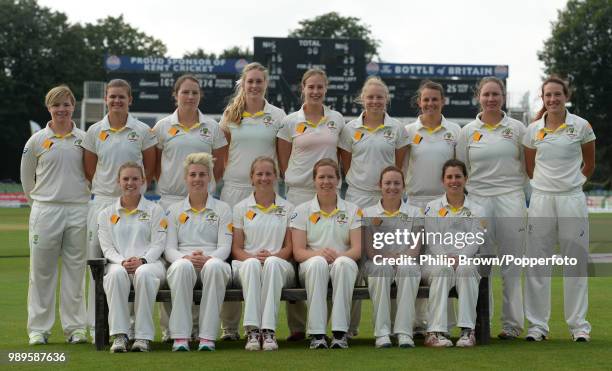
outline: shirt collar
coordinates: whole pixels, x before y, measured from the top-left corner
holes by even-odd
[[[440,126],[436,127],[435,129],[431,131],[431,133],[435,133],[439,131],[447,130],[448,126],[447,121],[443,115],[442,114],[441,122]],[[428,127],[424,126],[420,119],[421,117],[420,115],[417,119],[417,131],[418,131],[422,129],[427,131],[431,130]]]
[[[313,123],[308,122],[305,116],[304,107],[303,105],[297,113],[298,124],[299,123],[305,123],[311,127]],[[318,123],[314,123],[317,127],[322,124],[326,122],[329,119],[330,115],[330,110],[327,106],[323,105],[323,116],[320,122]]]
[[[382,199],[378,201],[378,202],[375,206],[376,215],[381,216],[395,216],[399,215],[399,213],[408,214],[407,212],[410,205],[402,200],[400,206],[400,207],[397,212],[398,214],[390,215],[388,215],[388,212],[383,208],[382,203]]]
[[[494,126],[490,126],[489,123],[485,123],[481,120],[482,114],[482,112],[478,113],[476,117],[476,120],[479,128],[490,129],[495,129],[498,127],[506,127],[509,125],[509,121],[507,116],[505,112],[503,110],[502,112],[502,118],[498,123],[493,125]]]
[[[328,215],[330,216],[340,211],[346,211],[346,203],[345,201],[341,199],[339,195],[337,195],[337,200],[336,209],[330,214]],[[311,206],[310,208],[312,213],[324,213],[321,209],[319,204],[317,195],[316,194],[311,202]]]
[[[127,118],[125,127],[117,131],[122,131],[128,129],[126,128],[133,129],[134,129],[136,125],[136,121],[137,121],[132,115],[128,113],[128,117]],[[108,114],[106,115],[105,115],[102,121],[102,130],[105,131],[111,131],[112,129],[110,125],[110,122],[108,118]]]
[[[472,211],[471,210],[472,206],[469,198],[466,194],[465,196],[464,203],[461,209],[456,209],[449,204],[446,194],[441,199],[441,207],[454,212],[452,213],[456,213],[462,210]]]
[[[385,112],[383,119],[383,121],[378,127],[373,130],[364,125],[363,120],[365,117],[365,111],[363,111],[359,116],[357,120],[358,125],[357,128],[363,128],[367,130],[372,133],[377,131],[385,127],[388,127],[389,125],[390,120],[390,116]]]
[[[204,209],[202,210],[197,210],[193,209],[190,203],[189,199],[189,195],[187,195],[183,201],[182,205],[181,210],[186,211],[191,211],[195,213],[199,213],[205,210],[213,210],[214,208],[214,204],[215,202],[213,197],[209,193],[207,196],[207,200],[206,200]]]
[[[257,203],[254,196],[254,192],[252,192],[247,199],[247,206],[250,207],[257,207]],[[275,198],[274,205],[278,206],[282,206],[285,204],[284,199],[277,194],[275,194]]]
[[[75,136],[75,132],[76,126],[74,122],[70,122],[72,123],[72,128],[70,132],[62,136],[56,134],[53,130],[50,125],[51,125],[52,121],[49,121],[46,126],[44,130],[44,135],[46,139],[57,138],[65,138],[73,136]]]
[[[271,114],[272,112],[272,107],[273,107],[268,101],[264,99],[264,106],[262,110],[252,115],[246,112],[242,112],[242,118],[257,118],[265,115],[266,114]]]
[[[130,214],[134,213],[137,211],[145,211],[146,207],[145,202],[146,204],[146,198],[142,194],[139,201],[139,202],[136,208],[131,212],[128,213]],[[118,197],[115,203],[115,212],[118,214],[121,210],[125,210],[125,209],[121,204],[121,197]]]
[[[172,113],[171,118],[171,125],[173,125],[180,126],[178,125],[182,123],[179,122],[178,113],[178,109],[177,109]],[[205,117],[203,113],[198,109],[198,120],[199,120],[198,124],[201,124],[205,122]]]

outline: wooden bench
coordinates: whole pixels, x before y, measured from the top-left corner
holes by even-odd
[[[95,344],[97,350],[103,350],[109,343],[108,305],[103,285],[104,270],[106,259],[101,258],[88,260],[95,283]],[[477,315],[475,333],[478,345],[490,344],[489,291],[489,279],[490,267],[481,267],[481,278],[479,286],[479,292],[476,311]],[[307,301],[306,290],[302,288],[286,288],[282,290],[281,301]],[[242,289],[227,288],[225,295],[225,301],[243,301]],[[353,293],[353,299],[370,299],[367,286],[355,286]],[[170,289],[159,289],[156,299],[157,302],[171,302],[171,296]],[[417,298],[429,298],[429,286],[420,286],[418,292]],[[200,302],[202,290],[194,289],[193,299],[196,304]],[[454,287],[449,293],[449,297],[457,298],[457,293]],[[391,291],[391,297],[396,298],[396,288],[393,284]],[[130,303],[134,301],[134,292],[132,288],[129,298]],[[332,293],[329,289],[327,299],[331,299]]]

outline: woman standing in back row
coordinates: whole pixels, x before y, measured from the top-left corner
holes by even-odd
[[[229,204],[232,208],[237,204],[251,195],[253,188],[249,174],[253,160],[261,156],[272,158],[276,164],[276,137],[281,126],[281,122],[286,116],[284,111],[268,103],[265,98],[268,84],[268,72],[261,64],[254,62],[245,66],[243,70],[233,98],[225,109],[221,124],[222,129],[229,144],[227,162],[223,178],[223,186],[220,199]],[[239,334],[238,330],[241,312],[241,302],[225,302],[221,313],[223,333],[221,337],[224,340],[239,340]]]
[[[294,205],[299,205],[312,199],[316,192],[312,174],[314,163],[326,157],[338,162],[338,145],[340,134],[344,127],[344,119],[340,113],[330,109],[324,105],[325,95],[327,91],[328,81],[325,72],[319,69],[310,69],[304,73],[301,82],[301,93],[303,104],[300,110],[289,115],[283,120],[282,126],[277,135],[278,139],[277,143],[279,166],[288,188],[286,195],[288,201]],[[301,301],[294,305],[288,305],[288,317],[289,329],[292,334],[291,339],[303,339],[305,331],[305,307]]]
[[[486,216],[490,220],[487,224],[488,242],[497,246],[498,256],[509,255],[519,258],[524,255],[526,218],[527,214],[524,188],[526,180],[523,157],[522,142],[525,130],[524,124],[507,116],[502,109],[506,95],[504,83],[495,77],[484,77],[478,85],[476,95],[481,107],[481,111],[474,120],[462,128],[457,147],[457,158],[465,162],[468,172],[467,188],[473,201],[483,208]],[[497,336],[501,339],[513,339],[520,335],[524,326],[523,300],[521,286],[521,267],[514,265],[501,266],[503,288],[502,332]]]
[[[113,79],[107,84],[105,98],[109,113],[100,121],[90,127],[83,142],[85,174],[92,185],[91,189],[94,196],[89,210],[87,226],[88,248],[89,259],[103,257],[98,236],[98,227],[97,218],[101,211],[113,204],[122,193],[117,182],[117,174],[120,166],[127,162],[134,162],[144,167],[146,179],[141,192],[145,191],[147,182],[152,179],[155,168],[155,146],[157,142],[157,138],[147,125],[129,114],[129,107],[132,101],[131,87],[127,81],[119,79]],[[90,280],[88,299],[88,323],[90,327],[90,334],[94,339],[94,290]]]
[[[543,258],[552,256],[555,245],[559,241],[561,256],[577,258],[578,267],[564,267],[564,307],[565,317],[573,340],[577,342],[590,342],[591,325],[586,319],[588,304],[588,281],[586,267],[589,250],[589,228],[587,203],[582,188],[587,179],[593,174],[595,166],[595,135],[591,126],[586,120],[568,112],[565,106],[571,97],[566,82],[556,77],[550,77],[544,81],[541,88],[543,107],[536,117],[536,121],[528,127],[524,139],[526,172],[530,179],[533,190],[530,200],[527,257],[532,258]],[[525,315],[529,324],[526,341],[542,341],[548,337],[550,312],[551,266],[526,268],[525,293]]]
[[[444,189],[440,180],[441,175],[440,170],[446,161],[455,158],[455,148],[460,131],[460,127],[455,123],[446,120],[442,114],[445,100],[443,85],[427,80],[421,83],[416,95],[416,103],[420,110],[420,114],[416,121],[406,126],[407,135],[410,146],[408,152],[408,164],[406,172],[406,187],[409,204],[424,209],[427,203],[441,197],[444,193]],[[423,335],[426,327],[426,299],[417,299],[415,327],[415,335]],[[449,314],[454,312],[451,306]]]

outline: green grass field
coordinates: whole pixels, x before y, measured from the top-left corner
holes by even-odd
[[[53,368],[78,369],[184,369],[202,368],[225,369],[392,369],[518,369],[612,369],[612,277],[590,278],[588,318],[592,325],[592,343],[575,343],[571,341],[563,316],[562,278],[553,278],[552,294],[551,339],[542,343],[528,343],[523,340],[501,341],[494,338],[491,344],[470,349],[431,349],[422,347],[422,341],[417,341],[416,349],[374,349],[371,316],[371,303],[364,300],[360,336],[352,341],[350,350],[309,351],[307,342],[297,343],[279,342],[280,350],[276,352],[248,352],[243,349],[244,342],[218,342],[216,353],[171,353],[168,344],[154,343],[154,352],[147,354],[134,353],[122,354],[111,354],[106,351],[98,353],[91,344],[67,345],[64,341],[58,317],[49,346],[28,347],[26,330],[28,269],[27,226],[28,209],[0,209],[0,308],[2,317],[0,323],[0,369],[47,369],[50,364],[7,364],[7,352],[43,351],[48,352],[65,352],[68,358],[67,364],[53,364]],[[612,215],[600,215],[591,216],[591,252],[612,252]],[[499,333],[500,278],[494,277],[496,315],[492,325],[492,335]],[[283,305],[278,333],[280,340],[288,336]]]

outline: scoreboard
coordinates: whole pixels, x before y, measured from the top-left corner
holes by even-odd
[[[282,38],[254,37],[254,59],[269,70],[268,101],[288,113],[296,111],[301,107],[301,77],[309,68],[319,68],[326,72],[329,82],[325,104],[349,117],[358,116],[363,108],[354,102],[367,76],[377,75],[388,85],[390,93],[389,115],[396,117],[416,117],[419,111],[414,99],[420,83],[426,79],[441,83],[445,90],[445,105],[443,112],[446,118],[466,119],[475,117],[479,109],[474,94],[479,80],[486,76],[495,76],[505,82],[508,77],[508,65],[453,65],[431,64],[365,63],[365,41],[352,39]],[[172,94],[174,83],[179,76],[186,73],[192,74],[200,81],[204,94],[199,108],[206,114],[221,115],[234,91],[235,83],[240,77],[241,71],[248,62],[244,59],[182,59],[120,56],[108,55],[104,61],[109,79],[120,78],[130,81],[133,91],[133,100],[131,111],[139,113],[170,113],[176,108]]]
[[[271,38],[263,37],[254,37],[254,59],[269,69],[270,78],[268,90],[268,99],[270,103],[282,108],[288,113],[296,111],[301,107],[301,88],[300,83],[303,74],[310,68],[319,68],[326,72],[329,82],[325,104],[347,116],[357,116],[361,111],[361,107],[353,101],[365,81],[365,44],[364,40],[342,39]]]
[[[389,115],[397,117],[418,117],[418,108],[414,99],[421,82],[427,79],[440,83],[443,87],[445,92],[445,105],[443,109],[444,116],[448,118],[474,118],[479,111],[478,102],[474,95],[479,81],[482,77],[493,76],[500,78],[504,82],[508,75],[508,66],[482,65],[450,65],[428,64],[408,64],[376,63],[372,62],[367,65],[366,69],[368,75],[377,75],[389,86],[390,98]]]
[[[167,113],[173,112],[176,107],[174,99],[172,95],[174,84],[177,78],[184,74],[192,74],[199,80],[203,91],[203,95],[200,105],[200,111],[209,114],[218,114],[222,113],[230,97],[233,93],[234,85],[247,61],[243,59],[180,59],[149,57],[111,56],[106,57],[105,63],[109,79],[120,78],[129,82],[132,87],[133,102],[130,110],[134,112]]]

